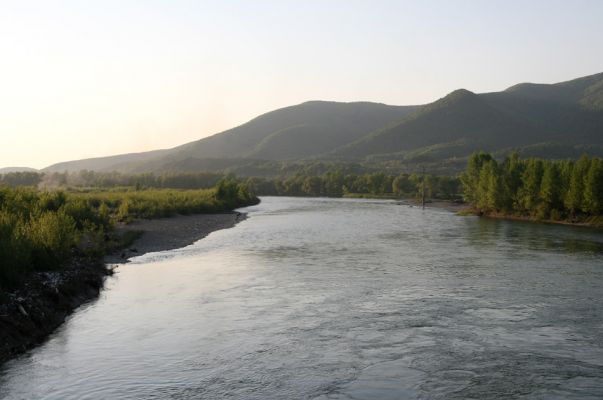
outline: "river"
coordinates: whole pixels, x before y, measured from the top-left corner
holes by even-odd
[[[7,399],[506,399],[603,399],[603,232],[592,229],[456,216],[444,210],[415,208],[386,201],[266,197],[259,205],[245,209],[249,218],[233,228],[212,233],[207,238],[182,249],[143,255],[118,268],[118,272],[108,279],[99,299],[79,308],[43,345],[4,365],[0,375],[0,398]]]

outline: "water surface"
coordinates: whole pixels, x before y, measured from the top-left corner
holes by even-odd
[[[5,365],[0,375],[0,398],[13,399],[450,399],[603,399],[603,233],[589,229],[461,217],[442,210],[413,208],[386,201],[285,198],[264,198],[260,205],[248,208],[250,218],[231,229],[216,232],[185,249],[144,255],[121,267],[109,280],[99,299],[80,308],[44,345]]]

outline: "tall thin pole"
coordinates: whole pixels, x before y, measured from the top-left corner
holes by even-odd
[[[425,167],[422,167],[422,208],[424,211],[425,207]]]

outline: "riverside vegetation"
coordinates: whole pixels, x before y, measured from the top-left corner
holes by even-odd
[[[317,163],[285,172],[281,177],[262,177],[256,176],[237,179],[257,195],[286,196],[364,197],[372,197],[411,198],[421,195],[424,181],[427,198],[452,200],[461,198],[461,183],[459,177],[429,174],[424,176],[418,173],[404,173],[394,174],[380,171],[358,172],[349,165],[344,165]],[[29,173],[18,172],[0,175],[0,182],[13,187],[35,185],[43,187],[68,187],[79,191],[94,188],[113,189],[120,188],[160,188],[183,189],[200,189],[212,187],[222,179],[235,180],[233,176],[228,174],[205,172],[198,173],[126,174],[111,172],[80,171],[75,173]]]
[[[603,226],[603,160],[585,156],[576,161],[548,161],[540,159],[520,159],[516,153],[501,161],[487,153],[476,153],[470,157],[466,171],[458,177],[384,172],[356,173],[340,169],[331,169],[315,175],[309,171],[272,178],[251,177],[240,179],[218,173],[173,173],[132,175],[83,171],[75,173],[55,173],[16,172],[0,175],[0,225],[0,362],[38,343],[64,321],[65,317],[80,304],[97,295],[109,270],[103,264],[103,255],[126,246],[135,238],[134,233],[126,237],[114,228],[116,224],[143,218],[154,218],[182,214],[222,212],[258,202],[256,195],[416,198],[424,192],[427,198],[458,200],[463,196],[477,214],[484,215],[535,219]]]
[[[469,160],[467,169],[461,176],[465,200],[470,203],[477,213],[494,216],[515,217],[560,222],[583,223],[596,226],[603,226],[603,159],[589,157],[585,155],[576,161],[569,160],[553,161],[534,158],[520,159],[516,153],[510,155],[501,162],[497,162],[490,154],[480,152],[472,155]]]
[[[479,214],[587,224],[603,226],[603,159],[584,156],[577,160],[550,161],[536,158],[520,159],[516,152],[499,162],[490,154],[479,152],[469,158],[466,171],[457,177],[411,174],[392,175],[380,172],[357,174],[336,170],[317,175],[298,174],[277,178],[252,177],[242,180],[216,173],[145,174],[133,175],[91,172],[38,174],[30,172],[19,172],[2,175],[0,181],[9,186],[0,190],[0,290],[16,286],[31,271],[58,270],[74,257],[98,258],[112,247],[119,246],[119,240],[112,234],[114,224],[140,218],[166,217],[177,214],[220,212],[257,202],[256,195],[354,197],[417,198],[424,189],[428,198],[458,200],[461,196]],[[20,185],[43,185],[69,185],[67,191],[40,191]]]
[[[248,178],[245,183],[257,193],[267,195],[292,196],[358,197],[407,198],[416,198],[420,196],[424,184],[426,196],[430,198],[450,200],[459,199],[461,187],[459,179],[455,177],[401,173],[397,175],[392,175],[380,172],[363,174],[346,174],[336,171],[317,176],[305,175],[298,175],[286,178],[278,179]]]
[[[128,222],[134,219],[166,217],[177,214],[210,213],[227,211],[258,202],[257,198],[244,185],[232,180],[222,180],[214,188],[194,190],[155,189],[141,190],[130,189],[96,190],[42,191],[31,188],[0,188],[0,292],[17,287],[33,272],[48,271],[59,271],[75,259],[100,260],[104,254],[119,245],[124,239],[117,236],[114,231],[114,225],[118,222]]]

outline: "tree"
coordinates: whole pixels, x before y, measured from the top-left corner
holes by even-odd
[[[472,205],[483,212],[503,211],[507,213],[514,213],[558,220],[570,216],[574,218],[580,213],[591,215],[603,215],[603,159],[583,156],[576,162],[570,161],[546,161],[535,158],[520,160],[516,154],[512,154],[499,165],[491,158],[475,153],[469,161],[467,170],[462,176],[464,197],[471,200]]]
[[[468,202],[473,204],[477,203],[478,186],[480,181],[480,177],[482,166],[488,161],[492,160],[492,156],[483,152],[471,154],[469,159],[467,169],[465,173],[461,174],[461,181],[463,185],[464,198]]]
[[[413,194],[416,190],[416,186],[410,181],[408,174],[399,174],[392,182],[392,190],[395,195],[398,196]]]
[[[322,181],[319,177],[313,176],[309,176],[304,179],[301,189],[306,195],[314,196],[318,196],[322,195]]]
[[[521,176],[522,176],[524,168],[524,163],[520,160],[517,152],[514,152],[504,160],[502,167],[502,174],[503,196],[500,201],[502,207],[505,211],[510,212],[519,208],[520,201],[519,200],[519,191],[522,184]]]
[[[326,191],[326,195],[330,196],[339,197],[343,195],[344,178],[342,172],[338,170],[338,171],[334,172],[330,172],[326,174],[323,178],[324,182],[324,190]]]
[[[534,214],[539,203],[540,188],[543,171],[543,164],[542,160],[536,159],[528,159],[521,178],[522,184],[519,193],[519,202],[523,211],[529,214]]]
[[[561,180],[557,164],[550,162],[545,162],[543,169],[543,174],[541,183],[539,196],[541,201],[541,204],[539,208],[539,216],[542,218],[548,218],[553,210],[559,210],[561,207],[561,195],[560,191],[561,187]]]
[[[599,159],[592,159],[589,170],[584,179],[584,189],[582,209],[583,211],[592,215],[597,215],[603,213],[603,160]]]
[[[573,166],[568,188],[565,199],[565,206],[573,216],[582,209],[584,185],[584,176],[588,173],[590,165],[590,159],[584,154]]]
[[[570,160],[560,161],[558,169],[559,171],[560,186],[559,190],[560,196],[560,202],[564,203],[569,191],[570,182],[573,171],[574,166],[574,162]],[[565,204],[562,204],[559,206],[565,208]]]
[[[492,159],[484,163],[480,171],[477,193],[477,206],[481,211],[486,212],[497,211],[500,206],[500,200],[502,188],[499,177],[498,166],[495,160]]]

